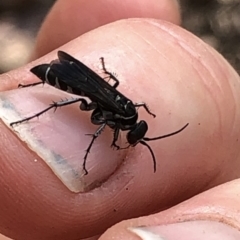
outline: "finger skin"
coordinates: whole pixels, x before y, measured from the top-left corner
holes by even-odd
[[[66,0],[58,0],[53,7],[46,20],[42,26],[37,39],[35,53],[32,59],[38,58],[77,37],[100,26],[122,19],[133,18],[149,18],[162,19],[176,24],[180,23],[179,7],[177,1],[173,0],[141,0],[137,1],[133,0],[122,1],[110,0],[101,0],[97,1],[93,0],[74,0],[70,1]]]
[[[0,235],[0,240],[10,240],[10,239],[2,235]]]
[[[104,56],[109,70],[117,73],[121,83],[118,89],[135,102],[145,101],[157,116],[155,120],[139,109],[139,119],[145,119],[149,125],[148,137],[153,137],[175,131],[189,122],[189,127],[179,135],[161,141],[149,142],[157,158],[157,172],[153,174],[151,157],[147,149],[139,145],[129,150],[124,163],[102,186],[84,194],[74,194],[68,191],[44,163],[20,141],[11,131],[1,124],[0,137],[1,146],[0,183],[0,216],[0,232],[14,238],[29,240],[33,236],[37,239],[72,239],[89,237],[101,233],[113,224],[125,219],[145,215],[165,209],[211,187],[240,176],[238,139],[240,131],[239,119],[240,109],[240,89],[238,85],[239,78],[226,61],[211,48],[188,32],[170,23],[153,20],[136,19],[116,22],[91,32],[62,47],[61,50],[66,51],[90,66],[95,66],[100,56]],[[32,66],[56,58],[56,51],[17,71],[26,71]],[[27,82],[34,79],[28,75],[26,79],[19,79]],[[72,129],[72,136],[77,135],[78,129]],[[16,71],[8,74],[10,78],[17,75]],[[24,106],[25,99],[15,105]],[[106,152],[106,160],[109,156],[110,152]],[[87,117],[80,121],[89,121]],[[99,146],[105,144],[99,140]],[[37,100],[32,107],[37,107]],[[67,118],[72,119],[70,113]],[[34,159],[38,160],[36,165]]]
[[[180,222],[199,221],[204,220],[211,224],[211,221],[225,224],[240,231],[240,218],[239,214],[240,208],[239,200],[240,188],[240,180],[239,179],[223,184],[198,195],[174,207],[159,213],[145,217],[124,221],[112,227],[101,236],[100,240],[115,239],[119,240],[122,239],[140,239],[128,230],[130,226],[131,228],[144,226],[148,227],[155,226],[153,227]],[[179,239],[179,232],[177,232],[172,229],[173,234],[171,239]],[[189,235],[186,237],[195,239],[196,235]],[[208,239],[207,234],[204,238]],[[224,237],[220,239],[226,239]]]

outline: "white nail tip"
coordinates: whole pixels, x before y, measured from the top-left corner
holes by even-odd
[[[142,229],[144,228],[139,227],[137,228],[128,228],[130,231],[134,233],[143,240],[167,240],[167,239],[160,236],[156,234],[146,230],[146,228]]]

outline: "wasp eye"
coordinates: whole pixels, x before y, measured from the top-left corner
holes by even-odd
[[[127,137],[127,141],[128,139],[129,144],[133,145],[139,142],[145,135],[148,129],[147,123],[144,121],[140,121],[140,122],[136,124],[135,128],[128,132]]]

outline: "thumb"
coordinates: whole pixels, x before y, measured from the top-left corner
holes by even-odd
[[[240,239],[240,218],[239,214],[240,208],[239,200],[240,188],[240,179],[221,185],[194,197],[193,198],[165,211],[149,216],[136,219],[132,219],[118,224],[111,228],[106,233],[102,235],[101,240],[113,239],[138,239],[147,240],[152,239],[167,240],[184,240],[219,239],[230,239],[235,240]]]

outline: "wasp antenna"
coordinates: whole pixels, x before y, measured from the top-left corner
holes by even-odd
[[[164,135],[157,137],[153,138],[149,138],[145,137],[142,139],[145,141],[150,141],[157,140],[169,137],[177,134],[184,130],[189,124],[188,122],[185,126],[178,130],[169,134]]]
[[[154,174],[156,171],[156,161],[155,156],[150,146],[145,142],[141,140],[141,141],[138,142],[140,143],[148,148],[152,156],[154,168]]]

